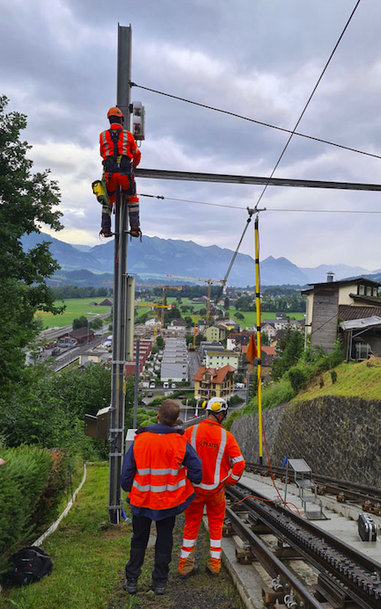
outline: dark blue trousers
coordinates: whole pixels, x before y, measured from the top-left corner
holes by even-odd
[[[175,522],[175,515],[156,521],[157,538],[155,546],[155,556],[154,569],[152,573],[152,583],[166,583],[168,578],[169,566],[172,557],[173,535],[173,530]],[[146,517],[134,515],[132,519],[133,530],[133,534],[131,542],[130,557],[129,562],[126,564],[125,571],[127,579],[137,579],[140,575],[148,542],[152,520]]]

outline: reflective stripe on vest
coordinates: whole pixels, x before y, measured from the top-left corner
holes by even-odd
[[[135,479],[133,482],[133,486],[137,489],[142,492],[154,492],[174,491],[186,485],[186,480],[184,479],[178,482],[178,483],[173,485],[169,484],[157,486],[149,484],[145,485],[140,485]]]
[[[184,467],[177,469],[155,469],[151,468],[141,469],[137,468],[137,473],[140,475],[170,475],[177,476],[182,468]]]
[[[194,486],[200,488],[204,490],[213,490],[217,488],[223,480],[220,480],[220,476],[221,464],[225,449],[226,445],[227,438],[227,434],[225,429],[221,427],[221,438],[217,456],[216,461],[214,475],[214,480],[213,484],[206,484],[201,482],[200,484],[194,484]],[[196,439],[198,424],[192,431],[191,444],[196,451]]]
[[[231,463],[233,464],[243,461],[244,459],[242,455],[241,455],[237,457],[236,457],[232,459],[231,458]]]
[[[107,131],[103,131],[101,135],[103,144],[104,144],[106,151],[106,156],[112,156],[112,153],[108,142],[106,136]]]

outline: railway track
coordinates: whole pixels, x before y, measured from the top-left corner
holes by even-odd
[[[227,496],[229,500],[226,525],[224,531],[225,537],[236,532],[244,541],[244,547],[236,550],[237,559],[241,562],[250,563],[253,559],[260,562],[270,576],[272,583],[271,587],[263,589],[262,597],[266,606],[276,609],[361,609],[381,609],[381,564],[360,553],[322,529],[276,503],[256,494],[257,498],[245,498],[251,491],[242,485],[227,489]],[[291,560],[302,560],[312,572],[314,583],[305,583],[303,577],[298,575],[298,570],[286,564]],[[274,536],[277,541],[274,550]],[[269,546],[269,535],[272,542]]]
[[[318,474],[312,473],[311,477],[317,486],[317,494],[322,495],[331,494],[335,496],[337,501],[342,503],[351,502],[357,503],[362,506],[362,510],[376,515],[381,516],[381,489],[376,488],[347,481],[337,480],[331,477]],[[246,471],[265,476],[270,476],[270,468],[266,465],[250,463],[246,465]],[[286,467],[272,467],[272,471],[275,478],[285,481],[286,475]],[[293,482],[294,474],[289,471],[289,482]],[[301,476],[297,475],[297,479],[301,479]]]

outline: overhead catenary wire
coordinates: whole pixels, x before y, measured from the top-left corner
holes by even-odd
[[[328,145],[334,147],[381,160],[381,155],[367,151],[358,148],[337,143],[326,139],[296,131],[296,127],[291,130],[268,122],[253,118],[237,113],[183,97],[130,81],[130,87],[135,87],[163,96],[180,101],[216,112],[230,116],[286,133]],[[341,40],[361,0],[358,0],[343,30],[341,35],[332,52],[332,57],[335,52],[337,47]]]
[[[360,214],[381,214],[381,210],[350,210],[328,209],[307,209],[285,208],[267,208],[262,211],[275,212],[289,212],[312,213],[327,213]],[[209,206],[240,210],[247,210],[247,205],[233,205],[191,200],[174,197],[169,197],[161,195],[155,195],[142,193],[138,193],[139,197],[155,198],[161,200],[179,202]]]
[[[307,101],[304,106],[302,111],[288,139],[281,152],[269,177],[269,181],[272,178],[282,159],[309,105],[325,73],[341,41],[361,1],[357,0],[356,4],[353,9],[326,63]],[[270,183],[266,183],[257,201],[257,205],[260,203]]]

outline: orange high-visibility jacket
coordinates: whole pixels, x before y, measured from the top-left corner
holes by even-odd
[[[136,470],[130,494],[130,505],[148,508],[154,510],[162,510],[175,507],[183,503],[194,493],[194,489],[186,474],[186,469],[183,464],[187,445],[186,436],[175,433],[167,434],[160,434],[145,432],[136,435],[133,448],[136,465]]]
[[[141,153],[132,134],[121,126],[120,124],[110,124],[110,129],[101,132],[99,137],[100,143],[100,154],[103,160],[114,155],[114,144],[111,137],[110,130],[118,130],[120,131],[117,143],[117,154],[119,155],[128,157],[132,162],[132,163],[135,168],[140,163],[141,157]]]
[[[206,493],[213,492],[220,489],[225,485],[233,485],[237,483],[243,473],[245,466],[245,462],[240,449],[233,435],[222,427],[218,422],[207,419],[195,425],[186,429],[184,435],[188,440],[196,451],[202,462],[203,476],[200,484],[194,485],[196,489]]]

